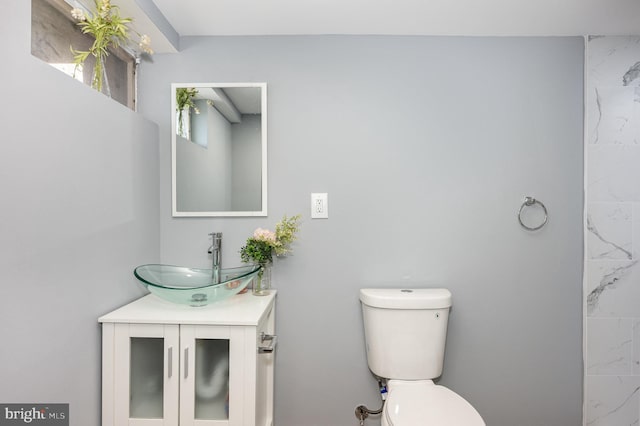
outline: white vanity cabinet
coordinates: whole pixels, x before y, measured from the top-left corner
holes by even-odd
[[[194,307],[172,304],[149,294],[98,319],[102,324],[102,426],[271,426],[273,422],[273,386],[275,338],[274,333],[274,316],[275,290],[268,296],[254,296],[250,293],[234,296],[227,300],[202,307]]]

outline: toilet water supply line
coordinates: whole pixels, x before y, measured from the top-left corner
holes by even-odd
[[[359,422],[359,426],[365,426],[365,419],[371,414],[376,415],[382,413],[384,405],[387,395],[387,389],[386,384],[383,383],[381,379],[378,379],[378,386],[380,394],[382,401],[382,406],[377,410],[369,410],[366,406],[362,405],[357,406],[355,410],[355,415]]]

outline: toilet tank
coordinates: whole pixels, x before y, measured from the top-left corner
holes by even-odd
[[[377,376],[388,379],[415,380],[435,379],[442,374],[449,311],[451,306],[451,293],[446,289],[360,289],[360,298],[362,307],[368,364],[371,371]]]

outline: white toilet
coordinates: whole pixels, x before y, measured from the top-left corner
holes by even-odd
[[[432,381],[442,374],[448,318],[451,305],[451,293],[446,289],[360,289],[360,298],[362,305],[368,364],[371,371],[378,377],[387,379],[388,396],[383,408],[381,426],[485,426],[485,422],[471,404],[454,392]]]

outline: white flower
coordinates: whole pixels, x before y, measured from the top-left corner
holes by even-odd
[[[151,38],[147,35],[142,35],[140,39],[139,46],[144,52],[150,55],[154,53],[151,47]]]
[[[71,10],[71,16],[75,19],[79,21],[85,21],[86,19],[86,17],[83,10],[78,8],[75,8]]]
[[[104,17],[108,16],[110,12],[111,8],[110,0],[102,0],[102,3],[100,7],[100,14]]]
[[[253,234],[253,238],[256,240],[274,244],[276,243],[276,237],[275,233],[269,230],[260,228],[257,228]]]

